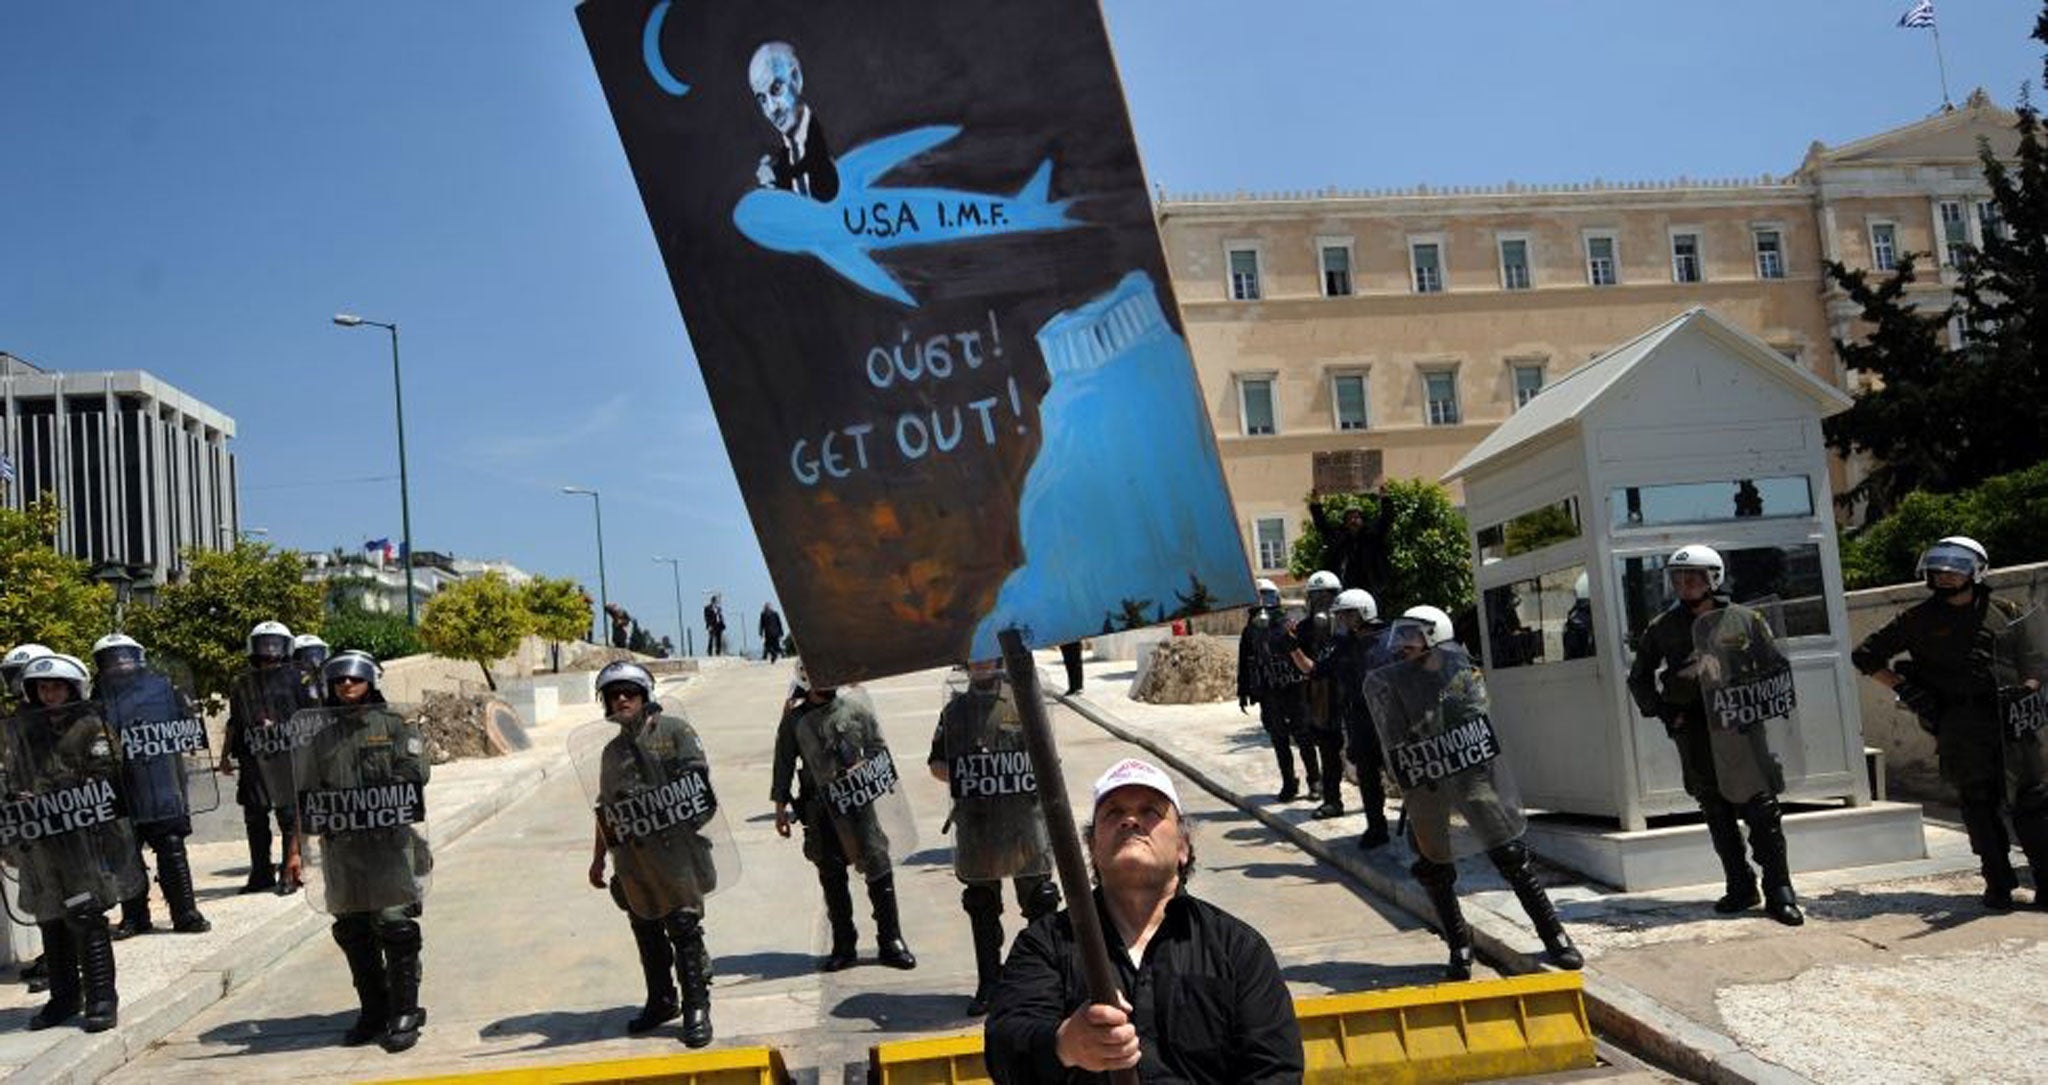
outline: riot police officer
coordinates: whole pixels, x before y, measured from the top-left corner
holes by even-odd
[[[1916,568],[1931,596],[1903,611],[1863,641],[1851,654],[1855,667],[1892,691],[1936,739],[1941,776],[1958,792],[1961,817],[1985,883],[1982,903],[1994,910],[2010,910],[2018,882],[2002,812],[2010,812],[2012,830],[2032,866],[2036,905],[2046,907],[2040,887],[2048,876],[2048,774],[2044,774],[2039,726],[2004,727],[2001,710],[2041,688],[2043,650],[2020,605],[1997,595],[1984,583],[1989,553],[1971,537],[1953,536],[1939,540],[1922,554]]]
[[[0,699],[4,699],[6,711],[11,712],[25,705],[25,698],[20,685],[20,676],[27,664],[39,656],[51,654],[51,650],[41,644],[25,643],[8,650],[0,660]]]
[[[1289,803],[1301,795],[1295,769],[1294,746],[1299,746],[1309,801],[1321,801],[1321,775],[1317,750],[1304,718],[1306,677],[1291,660],[1294,640],[1277,586],[1270,579],[1257,580],[1258,603],[1249,612],[1240,638],[1237,681],[1240,712],[1256,701],[1260,709],[1260,721],[1274,751],[1282,783],[1275,799]]]
[[[299,670],[290,664],[294,635],[282,622],[264,621],[253,627],[246,640],[249,667],[231,680],[229,694],[230,710],[219,771],[233,775],[240,768],[235,798],[242,807],[251,867],[242,894],[273,889],[285,895],[299,888],[292,878],[280,878],[270,858],[271,823],[274,818],[281,841],[279,859],[289,852],[296,829],[290,790],[290,764],[273,753],[265,757],[263,750],[299,708],[319,705]]]
[[[1334,633],[1327,638],[1321,654],[1313,659],[1297,648],[1297,663],[1312,680],[1324,680],[1330,684],[1332,712],[1341,727],[1336,733],[1356,771],[1368,825],[1357,843],[1367,851],[1390,842],[1381,772],[1384,764],[1379,741],[1363,691],[1363,683],[1386,623],[1379,620],[1376,602],[1366,590],[1352,587],[1339,593],[1329,607]],[[1342,781],[1341,771],[1325,778],[1325,799],[1337,797]],[[1335,763],[1334,751],[1324,751],[1324,766]],[[1314,816],[1328,816],[1320,808]],[[1341,799],[1333,804],[1341,811]]]
[[[1314,743],[1321,778],[1311,784],[1310,792],[1320,794],[1321,804],[1311,813],[1313,818],[1326,819],[1343,815],[1342,780],[1344,734],[1343,708],[1344,696],[1339,675],[1334,668],[1317,671],[1310,667],[1304,685],[1304,719],[1309,740]],[[1310,661],[1323,657],[1330,651],[1339,628],[1331,609],[1342,587],[1335,574],[1319,570],[1309,577],[1306,586],[1308,614],[1292,627],[1296,648]]]
[[[627,914],[645,980],[647,998],[640,1014],[627,1024],[629,1034],[643,1034],[682,1014],[683,1040],[688,1047],[704,1047],[714,1038],[709,1011],[710,960],[703,937],[704,898],[718,883],[713,846],[699,830],[716,814],[706,754],[691,724],[653,700],[655,682],[641,665],[623,660],[607,665],[596,677],[597,692],[616,731],[600,749],[596,775],[596,836],[588,880],[594,888],[608,888],[615,903]],[[637,802],[645,806],[657,795],[677,798],[640,820],[662,823],[663,828],[635,829],[631,818],[620,815],[621,804]],[[606,883],[606,855],[612,857],[615,875]]]
[[[323,669],[330,656],[330,646],[316,634],[299,634],[292,639],[292,660],[300,673],[302,682],[306,685],[308,698],[315,702],[324,701],[325,695]]]
[[[344,1047],[376,1041],[390,1053],[414,1047],[427,1016],[420,1003],[423,898],[433,859],[415,819],[397,825],[325,830],[316,825],[286,838],[285,878],[300,885],[305,871],[304,840],[309,833],[319,840],[323,887],[312,904],[333,917],[330,933],[346,958],[361,1010],[342,1038]],[[368,653],[349,651],[334,655],[324,667],[325,707],[297,715],[292,725],[307,732],[308,743],[293,764],[295,787],[303,793],[343,789],[389,792],[393,785],[411,785],[412,811],[424,814],[416,802],[428,783],[431,770],[419,728],[388,706],[378,686],[382,669]]]
[[[955,690],[941,711],[926,764],[932,776],[949,787],[953,802],[949,823],[955,835],[954,870],[963,885],[961,904],[969,919],[977,972],[977,987],[966,1008],[969,1016],[985,1015],[1001,972],[1003,945],[1001,879],[1009,877],[1019,909],[1027,924],[1058,909],[1061,895],[1053,881],[1050,844],[1022,731],[1021,716],[999,661],[969,664],[965,688]]]
[[[903,938],[888,835],[874,803],[901,799],[900,787],[842,813],[831,797],[833,784],[869,762],[892,764],[869,698],[862,690],[826,687],[809,679],[798,661],[796,678],[802,691],[786,704],[777,730],[771,789],[777,834],[789,838],[793,822],[802,824],[804,856],[815,864],[831,927],[832,949],[819,963],[820,971],[835,972],[857,963],[857,938],[847,872],[849,864],[864,874],[876,928],[880,962],[893,968],[913,969],[917,962]],[[801,791],[791,791],[799,761],[803,769]]]
[[[1729,600],[1722,590],[1725,572],[1722,556],[1710,546],[1689,543],[1673,552],[1664,568],[1676,601],[1653,618],[1642,633],[1627,685],[1642,714],[1659,719],[1679,750],[1684,789],[1698,803],[1726,877],[1726,892],[1713,906],[1718,914],[1735,914],[1759,904],[1758,880],[1745,857],[1739,817],[1749,828],[1749,847],[1763,876],[1762,902],[1771,918],[1793,927],[1805,922],[1792,884],[1778,795],[1784,788],[1782,769],[1770,751],[1761,724],[1731,731],[1710,720],[1701,688],[1703,657],[1697,630],[1706,622],[1741,627],[1747,640],[1767,646],[1773,638],[1761,615]]]
[[[118,633],[101,638],[92,648],[96,675],[92,699],[122,747],[123,796],[140,843],[155,853],[158,885],[162,888],[175,932],[204,933],[212,928],[197,907],[192,873],[185,841],[192,831],[190,790],[186,777],[186,754],[204,754],[205,726],[186,696],[165,677],[145,668],[145,649],[133,639]],[[154,930],[146,884],[143,893],[122,902],[122,919],[112,933],[117,940]]]

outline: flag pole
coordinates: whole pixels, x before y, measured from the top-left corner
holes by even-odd
[[[1945,109],[1953,109],[1946,78],[1945,63],[1940,41],[1938,23],[1930,22],[1930,28],[1933,33],[1933,41],[1937,59],[1943,103]]]

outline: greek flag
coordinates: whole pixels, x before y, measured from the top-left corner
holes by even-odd
[[[1917,0],[1913,7],[1899,18],[1897,25],[1902,28],[1935,28],[1935,10],[1933,0]]]

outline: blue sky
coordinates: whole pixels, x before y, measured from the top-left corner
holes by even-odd
[[[401,324],[415,543],[597,583],[589,500],[558,494],[565,483],[603,491],[609,593],[657,633],[675,628],[670,573],[652,555],[680,556],[690,620],[708,587],[749,620],[772,591],[647,224],[568,2],[545,0],[316,4],[189,2],[5,3],[0,12],[0,348],[55,369],[147,368],[236,417],[245,521],[286,545],[318,550],[399,533],[388,344],[382,331],[331,326],[337,310]],[[1712,176],[1790,172],[1813,139],[1837,144],[1923,117],[1940,105],[1930,35],[1893,27],[1911,0],[1738,0],[1686,5],[1628,0],[1430,4],[1106,0],[1105,7],[1149,177],[1170,192]],[[1981,84],[2004,104],[2042,71],[2027,3],[1938,1],[1954,98]]]

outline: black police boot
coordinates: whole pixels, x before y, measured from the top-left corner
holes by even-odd
[[[2011,840],[2007,833],[1997,797],[1986,799],[1966,794],[1959,805],[1959,811],[1972,851],[1978,856],[1985,887],[1982,897],[1983,904],[1990,910],[2005,911],[2013,907],[2012,891],[2019,883],[2010,859]]]
[[[115,940],[123,940],[136,935],[150,933],[155,930],[150,910],[148,894],[146,889],[141,895],[121,902],[122,919],[111,929],[110,936]]]
[[[1357,843],[1362,850],[1373,850],[1390,842],[1389,824],[1385,812],[1385,790],[1377,765],[1358,765],[1357,769],[1367,824]]]
[[[1268,730],[1268,737],[1271,742],[1282,783],[1280,790],[1275,794],[1276,802],[1292,802],[1299,796],[1299,785],[1295,770],[1295,762],[1289,739],[1284,734]]]
[[[896,891],[892,874],[867,882],[867,889],[877,927],[878,955],[881,963],[894,968],[908,970],[917,967],[917,961],[902,936]]]
[[[818,963],[818,970],[825,972],[837,972],[857,963],[857,932],[853,922],[853,905],[845,867],[826,862],[817,867],[831,931],[832,944],[829,954]]]
[[[991,914],[985,911],[970,910],[968,914],[976,966],[977,982],[976,990],[967,1007],[968,1017],[979,1017],[986,1014],[1001,972],[1003,930],[999,914]]]
[[[173,836],[159,854],[159,878],[173,922],[173,930],[179,933],[204,933],[211,930],[211,924],[200,912],[197,906],[194,885],[185,838]]]
[[[427,1015],[417,1002],[422,975],[421,951],[422,939],[418,922],[411,920],[381,925],[377,933],[386,957],[387,1001],[390,1011],[389,1025],[380,1042],[386,1052],[397,1053],[410,1049],[416,1044]]]
[[[1786,838],[1783,831],[1781,813],[1776,800],[1769,796],[1762,796],[1745,805],[1743,813],[1749,828],[1750,846],[1761,869],[1765,911],[1774,920],[1789,927],[1803,925],[1804,917],[1791,881]]]
[[[40,955],[19,971],[19,978],[25,985],[28,993],[40,993],[48,990],[50,985],[47,959],[45,955]]]
[[[1438,919],[1449,953],[1444,977],[1449,981],[1470,980],[1474,958],[1470,929],[1463,915],[1455,890],[1455,866],[1419,859],[1410,869],[1411,873],[1424,888]]]
[[[1275,795],[1276,801],[1284,803],[1294,801],[1299,795],[1299,784],[1297,778],[1290,774],[1283,777],[1281,787]]]
[[[270,861],[271,834],[268,808],[244,807],[249,857],[249,874],[244,886],[237,891],[242,894],[274,890],[277,884],[276,870]],[[257,771],[253,765],[243,771]]]
[[[366,918],[335,921],[331,931],[333,938],[344,954],[360,1006],[358,1018],[344,1034],[341,1045],[352,1047],[367,1044],[383,1034],[388,1024],[389,1013],[387,982],[383,950],[377,941],[374,927]]]
[[[1576,970],[1583,968],[1584,958],[1571,941],[1552,902],[1537,880],[1525,845],[1518,840],[1488,851],[1489,857],[1512,889],[1543,943],[1548,961],[1563,969]]]
[[[118,994],[116,984],[116,969],[111,933],[104,915],[96,914],[86,918],[72,921],[79,941],[79,959],[84,998],[83,1031],[93,1033],[109,1030],[118,1023]]]
[[[1735,914],[1756,906],[1761,900],[1755,876],[1747,860],[1743,838],[1735,810],[1719,799],[1701,806],[1714,849],[1723,866],[1726,883],[1725,894],[1712,905],[1715,912],[1721,914]]]
[[[72,930],[62,920],[38,924],[44,943],[44,961],[50,999],[30,1020],[28,1027],[31,1031],[46,1029],[66,1022],[79,1013],[81,997],[78,945]]]
[[[274,892],[280,896],[288,896],[298,891],[304,885],[302,880],[287,873],[281,861],[276,871]],[[291,830],[285,830],[280,833],[280,857],[290,855],[296,834]]]
[[[2015,908],[2014,891],[2019,885],[2018,874],[2007,855],[1982,857],[1981,872],[1985,885],[1981,899],[1983,906],[1990,911],[2007,912]]]
[[[631,1035],[644,1034],[677,1017],[681,1010],[673,974],[676,964],[674,946],[659,924],[635,918],[630,922],[648,996],[640,1014],[627,1023],[626,1030]]]
[[[1321,781],[1322,775],[1319,756],[1313,741],[1300,741],[1300,755],[1303,773],[1306,783],[1306,791],[1303,797],[1306,801],[1319,802],[1324,798]]]
[[[687,910],[671,920],[670,934],[682,993],[683,1019],[682,1040],[689,1048],[700,1048],[708,1045],[714,1038],[710,1012],[709,978],[702,965],[709,958],[704,948],[700,916]]]

